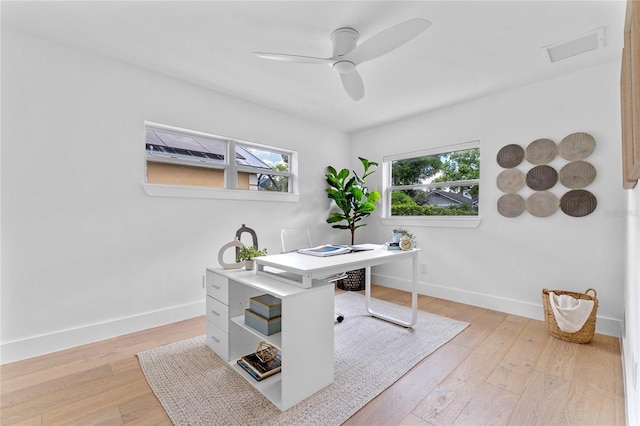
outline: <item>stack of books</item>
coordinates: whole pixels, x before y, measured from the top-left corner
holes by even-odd
[[[250,305],[249,309],[245,309],[245,324],[267,336],[281,331],[281,300],[269,294],[262,295],[250,298]]]
[[[387,250],[401,250],[401,248],[399,244],[399,242],[386,242],[385,244],[387,248]]]
[[[260,381],[281,371],[281,364],[280,355],[266,362],[261,361],[255,353],[252,353],[244,356],[237,360],[237,363],[255,379]]]

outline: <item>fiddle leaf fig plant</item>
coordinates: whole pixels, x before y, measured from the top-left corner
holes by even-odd
[[[343,169],[338,172],[334,167],[330,166],[327,167],[326,179],[329,186],[326,190],[328,197],[334,201],[339,210],[332,212],[326,222],[331,223],[333,228],[349,230],[351,235],[351,245],[355,244],[355,230],[360,227],[367,225],[360,222],[376,210],[376,203],[380,198],[380,193],[376,190],[370,191],[365,184],[365,179],[374,172],[378,164],[361,157],[358,157],[362,164],[365,172],[360,176],[354,170],[352,176],[347,168]]]

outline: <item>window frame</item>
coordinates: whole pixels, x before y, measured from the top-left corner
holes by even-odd
[[[392,161],[440,154],[476,148],[480,149],[480,140],[441,146],[415,151],[384,156],[382,166],[383,189],[382,194],[382,214],[381,221],[384,225],[399,226],[475,228],[479,225],[482,219],[479,210],[478,215],[468,216],[391,216],[391,195],[393,190],[424,188],[439,186],[466,186],[474,184],[481,185],[481,179],[447,182],[441,182],[429,184],[404,185],[392,186]]]
[[[143,188],[146,194],[150,196],[186,198],[195,198],[237,200],[292,202],[299,202],[298,181],[298,153],[292,150],[207,133],[148,121],[144,121],[144,133],[149,128],[217,140],[224,143],[224,161],[209,161],[197,162],[186,159],[167,156],[161,156],[150,160],[145,143],[144,154],[144,165]],[[222,170],[224,174],[224,187],[218,188],[202,186],[154,183],[147,182],[147,165],[148,161]],[[289,156],[289,171],[287,172],[236,164],[236,145],[263,150]],[[250,190],[237,188],[237,176],[238,172],[284,176],[288,177],[288,192]]]

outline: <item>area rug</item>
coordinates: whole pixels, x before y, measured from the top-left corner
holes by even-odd
[[[418,310],[418,322],[411,330],[369,316],[366,311],[364,296],[356,293],[343,293],[335,297],[336,310],[344,315],[344,322],[335,324],[335,371],[333,383],[304,401],[282,413],[225,362],[206,346],[204,336],[194,338],[142,352],[137,354],[145,377],[170,418],[175,425],[340,425],[376,396],[390,386],[424,358],[462,331],[469,324]],[[411,309],[394,304],[373,299],[374,310],[409,320]]]

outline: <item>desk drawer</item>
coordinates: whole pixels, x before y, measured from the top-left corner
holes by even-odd
[[[223,330],[228,333],[229,331],[229,307],[226,305],[215,299],[210,296],[207,296],[206,305],[206,314],[207,320],[217,326]]]
[[[228,280],[227,278],[207,270],[206,273],[207,295],[208,295],[228,305],[229,301]]]
[[[229,361],[229,334],[225,332],[221,329],[215,325],[208,321],[207,320],[206,329],[206,345],[215,352],[226,361]]]

